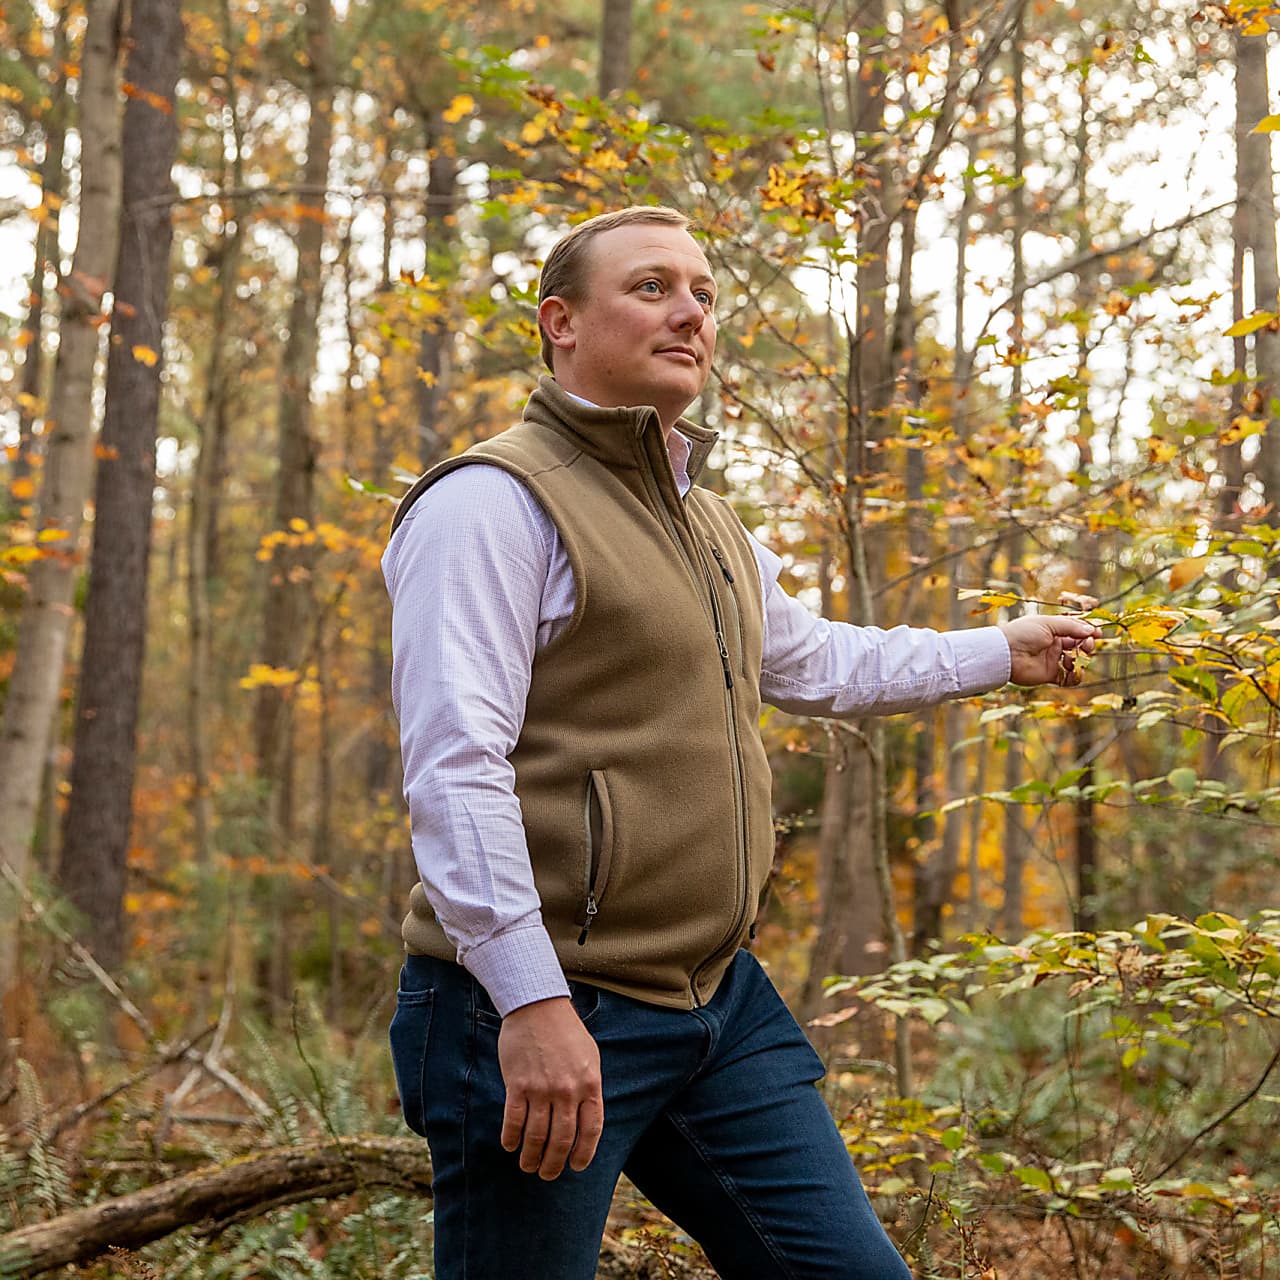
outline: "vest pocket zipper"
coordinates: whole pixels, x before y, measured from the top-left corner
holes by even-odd
[[[746,640],[742,614],[742,608],[737,596],[736,579],[730,570],[722,553],[714,543],[708,542],[712,555],[718,566],[728,590],[727,594],[732,604],[738,638],[742,674],[747,675],[746,660]]]
[[[587,775],[584,804],[584,826],[587,854],[585,901],[578,922],[582,928],[577,940],[579,946],[584,946],[591,928],[598,914],[600,901],[604,895],[610,874],[614,843],[613,814],[604,771],[593,770]]]

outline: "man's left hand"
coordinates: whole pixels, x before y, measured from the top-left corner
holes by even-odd
[[[1053,683],[1063,687],[1075,687],[1082,679],[1076,660],[1078,654],[1091,654],[1101,633],[1095,625],[1075,617],[1029,615],[998,624],[1010,648],[1010,681],[1023,686]]]

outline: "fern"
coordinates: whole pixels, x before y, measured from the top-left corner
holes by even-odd
[[[31,1143],[26,1154],[26,1192],[43,1210],[43,1217],[56,1217],[71,1201],[70,1181],[65,1165],[56,1150],[44,1140],[43,1133],[47,1119],[47,1110],[36,1072],[26,1060],[20,1059],[16,1063],[22,1109]]]

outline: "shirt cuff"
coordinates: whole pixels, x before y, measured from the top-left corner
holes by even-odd
[[[1011,658],[1008,643],[999,627],[990,626],[950,632],[946,635],[952,646],[956,661],[957,696],[965,697],[993,691],[1009,681],[1011,669]]]
[[[467,951],[462,960],[465,967],[485,989],[500,1015],[504,1017],[514,1009],[541,1000],[570,995],[570,990],[545,927],[536,925],[497,935]]]

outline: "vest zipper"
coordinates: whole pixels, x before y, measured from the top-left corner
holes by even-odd
[[[743,887],[733,925],[710,955],[694,971],[690,979],[691,992],[696,1007],[702,1004],[697,991],[698,976],[718,958],[723,948],[740,934],[750,896],[750,868],[746,837],[744,772],[733,691],[734,687],[719,605],[711,573],[700,550],[698,555],[709,597],[714,628],[726,684],[724,697],[732,756],[735,812],[739,861]],[[728,583],[732,578],[717,549],[712,546],[713,553]]]
[[[681,514],[692,535],[693,555],[681,540],[672,515],[665,502],[650,463],[640,469],[646,480],[653,485],[656,506],[667,532],[696,584],[699,568],[708,596],[712,622],[725,680],[725,705],[732,762],[737,848],[742,888],[733,925],[713,951],[690,975],[690,990],[695,1008],[703,1005],[697,990],[698,976],[718,958],[724,947],[740,933],[750,898],[750,870],[746,834],[744,767],[736,718],[732,676],[713,579],[686,512]],[[727,580],[731,580],[727,566],[717,553],[716,558]]]
[[[729,569],[719,548],[713,543],[708,542],[712,554],[720,568],[722,574],[730,589],[728,595],[734,616],[739,640],[739,651],[742,661],[744,675],[746,671],[746,638],[742,615],[741,605],[736,593],[734,576]]]

